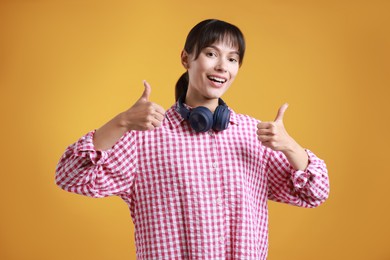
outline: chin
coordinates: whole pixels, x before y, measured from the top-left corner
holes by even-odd
[[[224,88],[220,89],[214,89],[214,91],[210,91],[208,96],[213,99],[221,98],[226,92],[227,90],[227,88]]]
[[[217,93],[213,92],[215,93],[209,93],[205,95],[206,98],[211,100],[212,99],[217,99],[221,98],[224,93],[225,92],[221,93]]]

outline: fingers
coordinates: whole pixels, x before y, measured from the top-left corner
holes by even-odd
[[[145,130],[153,130],[156,128],[160,127],[165,117],[165,110],[160,106],[154,103],[149,102],[150,108],[149,108],[145,117]]]
[[[165,110],[163,107],[155,103],[153,103],[153,106],[157,114],[158,113],[162,115],[165,116],[166,111]]]
[[[154,129],[160,127],[162,122],[159,120],[155,118],[154,118],[152,119],[151,119],[149,123],[150,123],[150,124],[153,128]]]
[[[277,121],[283,121],[284,114],[288,107],[288,103],[286,103],[282,105],[279,109],[277,115],[275,119],[275,123]]]
[[[151,119],[150,122],[154,127],[158,127],[162,124],[161,123],[165,116],[166,111],[163,107],[155,103],[149,101],[150,96],[151,92],[151,87],[149,83],[145,80],[143,82],[145,88],[143,93],[141,97],[141,100],[146,101],[146,103],[144,103],[149,105],[149,114]]]
[[[268,128],[258,128],[257,132],[256,133],[258,137],[258,138],[261,142],[265,142],[269,141],[277,135],[278,131],[276,127],[272,127],[274,126],[272,125]]]
[[[159,127],[160,127],[164,118],[161,114],[150,114],[144,118],[139,120],[136,125],[136,127],[132,130],[142,130],[140,131],[154,130]]]
[[[257,128],[257,137],[260,142],[265,146],[270,148],[274,150],[282,151],[288,148],[290,142],[291,144],[291,139],[286,131],[284,126],[283,119],[285,113],[288,107],[288,103],[284,103],[279,109],[276,117],[274,121],[270,122],[262,122],[258,123]]]
[[[163,119],[164,121],[166,111],[163,107],[155,103],[148,101],[151,90],[150,86],[145,80],[144,82],[145,90],[142,97],[141,98],[145,101],[147,101],[143,104],[148,107],[147,112],[147,130],[153,130],[161,126]]]
[[[140,98],[124,114],[125,116],[125,122],[127,122],[127,128],[130,130],[138,130],[142,131],[153,130],[160,127],[165,117],[166,112],[164,108],[157,104],[150,101],[151,87],[149,83],[144,80],[143,82],[144,86],[144,90]]]
[[[278,147],[279,143],[280,137],[275,130],[276,129],[260,129],[258,130],[257,131],[257,137],[258,139],[262,144],[263,145],[272,149],[276,149]]]
[[[267,135],[258,135],[258,140],[263,143],[268,142],[273,140],[273,136]]]
[[[258,122],[257,128],[260,129],[269,129],[275,127],[274,123],[272,122],[260,122],[259,124]]]
[[[283,126],[283,120],[284,114],[287,108],[288,108],[288,104],[286,103],[279,108],[275,121],[271,122],[262,122],[258,123],[257,128],[258,128],[257,133],[257,135],[276,135],[280,127]]]
[[[151,93],[151,87],[149,83],[145,80],[143,81],[144,87],[144,93],[143,91],[141,98],[139,99],[145,99],[143,100],[148,101]]]
[[[160,122],[162,122],[165,116],[165,114],[160,113],[156,111],[152,116],[157,120]]]
[[[149,101],[150,96],[151,92],[151,87],[149,83],[145,80],[143,81],[145,89],[143,93],[142,94],[141,99],[146,100],[144,101]],[[163,115],[165,115],[165,109],[159,105],[155,103],[151,103],[155,111]]]
[[[257,135],[274,135],[276,134],[276,130],[274,129],[258,129],[257,131]]]

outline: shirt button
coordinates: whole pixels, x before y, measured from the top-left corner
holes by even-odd
[[[212,165],[213,168],[217,168],[217,163],[215,161]]]
[[[222,205],[222,200],[223,199],[219,198],[216,200],[219,205]]]
[[[209,132],[208,130],[209,135],[212,136],[215,134],[210,130]]]
[[[225,239],[222,235],[220,238],[220,243],[224,243]]]

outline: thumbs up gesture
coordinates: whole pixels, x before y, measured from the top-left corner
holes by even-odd
[[[148,82],[144,81],[144,91],[141,96],[132,107],[123,113],[123,120],[128,130],[141,130],[139,131],[153,130],[161,125],[165,115],[165,111],[164,108],[157,104],[149,101],[149,99],[151,92],[151,87]]]
[[[284,103],[279,109],[276,117],[274,121],[268,122],[260,122],[257,126],[258,130],[257,131],[258,138],[261,143],[265,146],[270,148],[276,151],[285,151],[289,149],[293,145],[295,141],[289,136],[284,126],[283,120],[284,114],[288,107],[288,103]]]

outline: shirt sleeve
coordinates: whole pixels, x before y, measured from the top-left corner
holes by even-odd
[[[82,137],[75,143],[68,147],[57,165],[55,179],[56,184],[61,188],[67,191],[95,198],[104,197],[114,195],[122,195],[130,192],[133,185],[135,175],[137,168],[137,152],[134,132],[128,132],[110,149],[105,151],[95,150],[93,143],[93,138],[95,131],[91,131]]]
[[[327,168],[325,162],[317,157],[314,153],[306,149],[309,160],[309,164],[305,170],[294,170],[283,153],[269,150],[269,158],[266,169],[268,174],[268,196],[270,200],[281,202],[303,207],[311,208],[316,207],[323,203],[329,197],[329,180]]]

